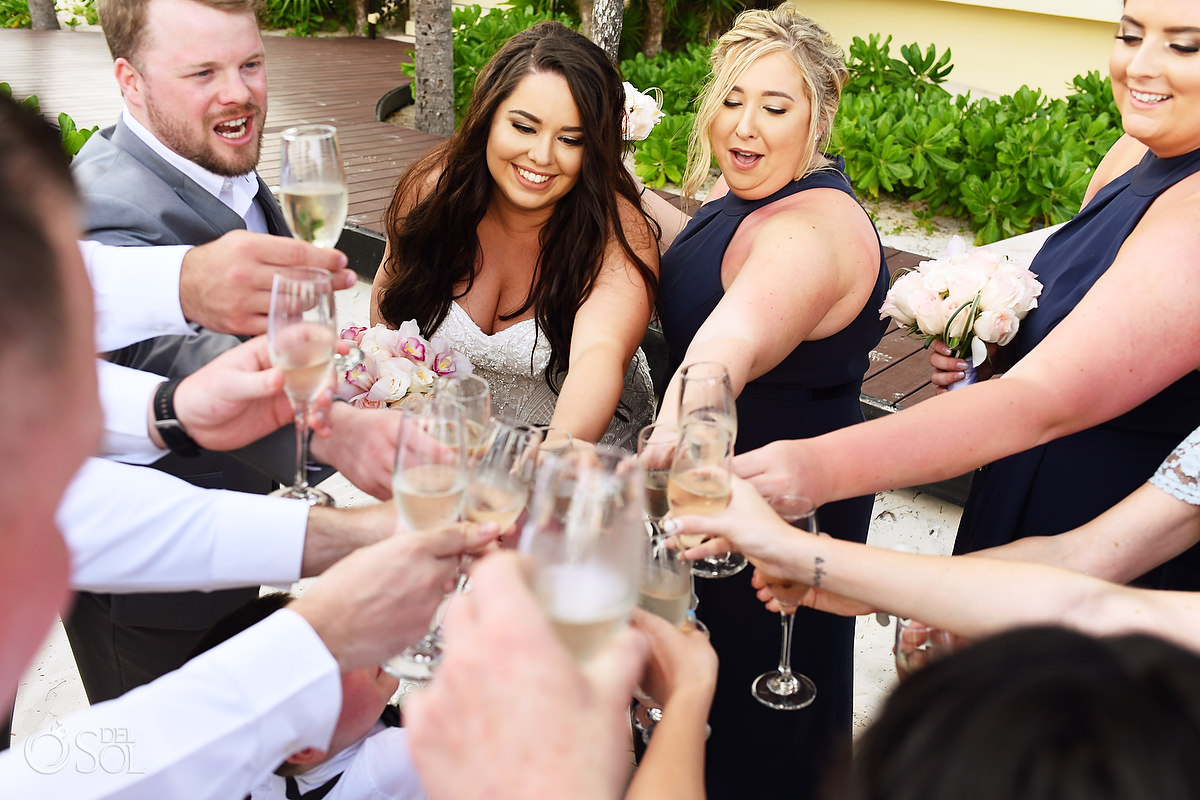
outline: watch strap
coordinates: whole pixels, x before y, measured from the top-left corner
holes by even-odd
[[[163,441],[171,452],[184,457],[198,456],[200,448],[188,433],[181,422],[177,419],[174,404],[174,395],[180,382],[179,380],[169,380],[160,384],[156,389],[153,400],[153,409],[156,429]]]

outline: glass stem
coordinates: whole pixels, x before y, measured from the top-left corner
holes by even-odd
[[[790,679],[792,675],[790,663],[791,658],[792,640],[795,618],[794,613],[781,613],[782,643],[778,671],[783,679]]]
[[[296,457],[297,461],[293,488],[300,492],[308,489],[307,474],[308,426],[308,404],[304,403],[297,407],[293,406],[294,416],[294,427],[296,438]]]

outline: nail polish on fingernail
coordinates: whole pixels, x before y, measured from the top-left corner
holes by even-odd
[[[682,527],[679,521],[675,519],[666,519],[661,522],[661,525],[664,532],[669,535],[676,535]]]
[[[967,370],[968,364],[964,361],[958,361],[956,367],[960,372]]]

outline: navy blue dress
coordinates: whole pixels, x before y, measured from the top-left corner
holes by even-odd
[[[955,552],[971,552],[1028,536],[1057,534],[1081,525],[1107,510],[1148,480],[1165,457],[1200,423],[1200,374],[1193,371],[1142,404],[1108,422],[998,461],[976,472],[956,541]],[[1200,169],[1199,151],[1164,160],[1148,154],[1137,166],[1102,189],[1074,219],[1048,239],[1030,266],[1045,286],[1037,306],[1024,321],[1012,344],[1019,358],[1030,352],[1072,310],[1113,261],[1122,244],[1156,198],[1169,187]],[[1189,551],[1143,582],[1163,588],[1200,590],[1200,554]],[[1155,272],[1179,269],[1175,262],[1142,264],[1146,280],[1155,281]],[[1170,336],[1170,320],[1163,320],[1163,336]],[[1130,347],[1153,347],[1153,343],[1130,343]],[[1081,360],[1089,357],[1087,350],[1077,353]],[[1138,380],[1136,374],[1120,380]]]
[[[766,612],[749,583],[751,569],[726,579],[696,579],[700,618],[707,624],[721,661],[707,752],[707,795],[715,800],[753,798],[806,798],[817,794],[821,776],[841,747],[849,746],[852,706],[853,620],[804,609],[797,612],[794,641],[793,669],[811,677],[819,690],[816,701],[806,709],[792,712],[773,710],[759,704],[749,693],[753,678],[776,666],[781,633],[779,615]],[[738,422],[737,453],[753,450],[776,440],[810,437],[863,421],[858,397],[870,352],[887,328],[878,315],[887,290],[888,274],[881,247],[878,279],[861,312],[845,329],[823,340],[803,342],[774,369],[747,384],[737,401]],[[696,332],[724,295],[719,272],[726,248],[741,222],[752,212],[776,200],[813,188],[833,188],[854,195],[838,158],[835,171],[821,171],[791,183],[767,198],[748,202],[730,194],[703,206],[661,259],[661,319],[674,373]],[[843,539],[865,542],[874,497],[869,496],[828,504],[818,511],[822,530]],[[797,256],[795,270],[805,269],[804,256]]]

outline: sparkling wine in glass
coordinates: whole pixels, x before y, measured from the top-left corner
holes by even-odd
[[[327,272],[313,268],[294,268],[274,275],[268,321],[268,346],[271,364],[284,372],[284,388],[293,410],[296,439],[296,466],[293,484],[273,493],[278,496],[305,500],[312,505],[333,505],[332,498],[326,493],[307,484],[308,417],[313,401],[331,381],[336,358],[337,339],[332,286]]]
[[[484,437],[488,447],[473,464],[464,507],[464,516],[470,521],[479,523],[496,522],[503,531],[511,527],[525,509],[538,460],[541,435],[534,427],[513,420],[493,418]]]
[[[280,187],[280,204],[287,223],[296,237],[320,247],[333,248],[342,234],[348,211],[348,198],[345,174],[335,127],[328,125],[304,125],[286,129],[282,135],[282,153]]]
[[[736,440],[737,430],[736,400],[728,372],[723,364],[716,362],[695,362],[684,367],[680,374],[680,393],[678,415],[678,423],[682,429],[691,421],[708,422],[722,426],[728,431],[731,447]],[[747,565],[746,558],[739,553],[731,552],[718,556],[709,556],[693,564],[693,574],[699,577],[712,578],[727,577],[741,572]]]
[[[791,668],[791,654],[795,615],[799,603],[809,587],[780,576],[763,573],[764,582],[780,606],[782,633],[780,656],[777,669],[758,676],[752,684],[751,691],[756,700],[764,705],[777,710],[798,710],[806,707],[814,701],[817,693],[815,685],[807,676],[793,672]],[[805,497],[786,495],[772,499],[772,506],[781,517],[799,531],[812,535],[819,533],[815,503]]]
[[[680,374],[680,396],[677,420],[681,427],[690,419],[721,423],[728,429],[731,441],[736,442],[737,424],[736,399],[733,392],[731,379],[725,366],[717,362],[695,362],[684,367]]]
[[[638,601],[638,606],[678,626],[682,625],[687,618],[690,609],[692,592],[690,564],[680,556],[680,550],[668,546],[668,537],[656,534],[650,542],[649,555],[643,572]]]
[[[673,516],[682,516],[692,514],[703,515],[717,512],[728,506],[730,499],[730,467],[732,456],[732,444],[727,428],[719,422],[694,419],[684,424],[669,474],[667,493],[668,505]],[[678,536],[682,548],[697,547],[704,538],[697,535]]]
[[[397,443],[396,466],[393,475],[393,494],[399,518],[411,530],[429,530],[444,527],[459,520],[469,479],[465,425],[461,406],[451,398],[435,395],[410,404],[398,412],[404,415]],[[382,665],[389,674],[399,678],[411,689],[428,682],[442,653],[439,631],[440,610],[423,638]]]
[[[536,477],[530,512],[521,535],[520,551],[528,555],[533,566],[532,583],[534,593],[561,641],[580,662],[587,659],[626,623],[636,602],[645,560],[646,539],[642,515],[642,475],[634,456],[603,446],[574,448],[557,455],[544,455]]]
[[[645,476],[646,514],[656,534],[660,532],[659,527],[661,520],[670,510],[667,498],[667,491],[672,462],[679,442],[679,429],[675,426],[663,423],[656,423],[645,427],[639,432],[637,446],[638,458]]]
[[[435,390],[435,394],[453,397],[462,408],[467,438],[468,455],[473,461],[488,449],[486,436],[489,423],[493,415],[493,405],[490,387],[486,380],[475,374],[461,376],[448,376],[438,381]]]

